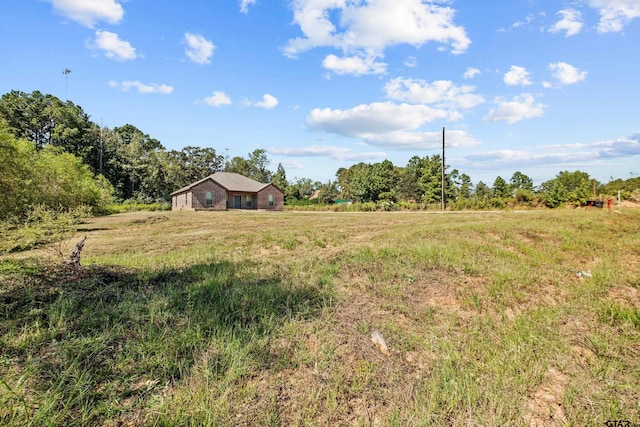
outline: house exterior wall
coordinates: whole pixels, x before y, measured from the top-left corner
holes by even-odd
[[[258,201],[257,206],[258,209],[271,210],[276,210],[281,211],[284,207],[284,195],[281,190],[272,185],[270,185],[258,192],[257,197]],[[269,201],[269,195],[273,195],[273,206],[270,206]]]
[[[228,192],[228,202],[227,207],[230,209],[235,209],[235,196],[241,196],[241,205],[240,209],[257,209],[257,204],[258,202],[256,193],[234,192]],[[251,201],[250,206],[247,202],[247,195],[251,196]]]
[[[172,210],[193,210],[187,202],[189,192],[185,192],[183,193],[177,194],[172,196]]]
[[[262,186],[258,183],[244,182],[237,183],[232,180],[227,184],[245,187],[248,191],[227,191],[225,187],[211,176],[180,190],[171,196],[171,204],[172,210],[206,210],[213,211],[217,210],[236,209],[236,197],[240,198],[240,209],[260,210],[284,210],[284,193],[271,183],[258,192],[253,192]],[[212,194],[212,203],[207,205],[207,192]]]
[[[226,199],[226,190],[212,180],[207,180],[193,187],[190,192],[191,196],[189,201],[193,210],[227,210]],[[212,206],[206,206],[206,193],[211,191],[213,198],[213,202]]]

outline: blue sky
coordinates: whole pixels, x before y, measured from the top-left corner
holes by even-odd
[[[447,163],[477,181],[492,184],[498,174],[508,180],[516,170],[531,176],[537,185],[564,170],[583,170],[601,181],[640,174],[640,0],[499,0],[491,3],[474,0],[214,0],[6,0],[3,5],[3,23],[0,29],[0,92],[40,90],[81,105],[94,121],[110,127],[131,123],[172,149],[192,145],[215,148],[221,155],[244,156],[257,148],[267,149],[273,171],[282,162],[289,178],[306,177],[322,181],[332,180],[337,169],[362,161],[372,163],[387,159],[403,167],[412,156],[439,154],[443,126],[447,130]]]

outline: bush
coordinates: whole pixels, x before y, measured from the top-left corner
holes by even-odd
[[[523,204],[527,204],[531,203],[534,199],[535,195],[534,195],[533,191],[524,189],[517,189],[515,193],[515,198],[517,202]]]
[[[386,211],[390,211],[397,210],[396,204],[393,201],[389,200],[381,200],[377,202],[377,206],[378,210]]]
[[[414,201],[399,201],[397,205],[400,209],[405,210],[413,210],[411,211],[421,210],[425,207],[422,205]]]
[[[70,209],[52,209],[42,205],[38,205],[25,212],[24,216],[20,218],[16,217],[3,221],[0,225],[0,253],[27,250],[46,244],[59,241],[60,245],[54,251],[56,255],[62,256],[64,244],[77,233],[77,225],[81,223],[81,220],[92,215],[92,207],[80,206]]]
[[[31,142],[16,139],[7,132],[0,121],[0,220],[18,216],[23,220],[30,207],[41,206],[47,209],[58,211],[72,210],[83,205],[98,210],[110,202],[113,189],[110,183],[102,177],[95,177],[81,159],[56,147],[47,147],[37,151]]]
[[[506,203],[504,199],[496,197],[489,199],[489,206],[493,208],[499,209],[503,209],[506,207]]]

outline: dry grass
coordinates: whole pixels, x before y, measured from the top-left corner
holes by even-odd
[[[87,220],[78,236],[87,235],[81,272],[71,273],[34,261],[47,256],[47,247],[0,258],[1,353],[0,423],[18,425],[244,425],[599,425],[612,418],[640,422],[640,221],[639,211],[562,210],[554,211],[435,214],[426,213],[176,212],[123,214]],[[390,354],[381,354],[370,338],[377,329],[385,338]]]

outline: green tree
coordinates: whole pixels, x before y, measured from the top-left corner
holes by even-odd
[[[417,181],[418,172],[412,164],[410,160],[407,166],[403,168],[397,168],[397,180],[395,188],[395,193],[398,199],[403,200],[411,200],[415,201],[420,200],[421,196]],[[417,156],[415,158],[420,159]]]
[[[459,180],[456,184],[459,186],[459,190],[458,195],[463,199],[470,199],[472,195],[473,190],[473,186],[472,182],[470,178],[467,174],[463,173],[459,176]]]
[[[351,178],[353,171],[353,166],[347,169],[342,167],[337,170],[336,175],[336,181],[338,189],[340,192],[339,197],[343,199],[352,199],[353,197],[351,189]]]
[[[128,124],[112,129],[105,128],[101,130],[100,163],[104,175],[114,187],[118,198],[122,200],[136,198],[145,201],[154,201],[158,199],[167,199],[170,194],[167,193],[170,157],[160,153],[164,151],[162,144],[156,139],[151,137],[132,125]],[[180,164],[180,168],[191,170],[186,164]]]
[[[332,203],[338,198],[339,194],[338,188],[336,182],[331,180],[326,183],[321,185],[318,189],[318,199],[320,203],[328,204]]]
[[[475,197],[486,200],[492,196],[492,191],[483,181],[479,181],[476,185],[474,193]]]
[[[62,207],[68,209],[80,206],[99,207],[110,200],[111,187],[95,179],[88,166],[75,156],[53,147],[48,147],[39,152],[35,163],[37,172],[36,176],[38,191],[36,202],[52,208]]]
[[[286,193],[287,188],[288,184],[286,176],[286,172],[282,164],[279,162],[276,172],[272,177],[271,182],[275,185],[281,190]]]
[[[524,190],[533,191],[534,188],[533,181],[531,178],[519,171],[516,171],[512,176],[510,180],[510,188],[513,196],[517,190]]]
[[[577,171],[572,172],[566,171],[562,171],[556,175],[554,179],[544,182],[540,187],[540,191],[543,195],[545,203],[548,207],[557,207],[568,203],[574,205],[578,205],[585,204],[592,191],[592,182],[587,172]]]
[[[382,198],[389,199],[395,198],[395,189],[399,181],[399,175],[396,167],[388,159],[382,162],[373,164],[367,164],[363,162],[353,165],[348,169],[340,168],[337,173],[337,186],[341,191],[340,197],[345,198],[354,199],[360,202],[376,201]]]
[[[620,179],[615,179],[611,178],[610,182],[600,187],[599,191],[607,195],[617,196],[619,191],[622,199],[640,198],[640,176],[632,176],[626,180]]]
[[[0,123],[0,219],[24,215],[30,208],[39,205],[54,209],[70,209],[80,206],[99,208],[110,201],[113,189],[104,179],[96,178],[82,160],[58,147],[49,146],[37,151],[32,142],[22,139],[17,139],[7,131],[6,124]]]
[[[296,178],[294,182],[290,183],[287,187],[286,191],[285,196],[287,200],[301,200],[306,199],[313,194],[313,192],[319,188],[321,184],[318,182],[314,182],[308,178]]]
[[[235,156],[230,160],[226,162],[225,167],[225,171],[227,172],[240,174],[249,177],[251,174],[251,168],[247,160],[239,156]]]
[[[190,146],[186,146],[179,151],[173,150],[168,152],[169,161],[175,166],[172,178],[175,181],[177,189],[190,183],[204,178],[214,173],[222,170],[224,157],[216,153],[215,149]]]
[[[9,131],[6,122],[0,120],[0,219],[20,214],[23,209],[34,202],[36,195],[34,178],[35,168],[33,161],[36,155],[34,145],[25,139],[16,139]]]
[[[438,155],[426,156],[422,158],[415,156],[409,161],[408,167],[416,171],[417,185],[421,194],[422,201],[426,203],[440,203],[442,200],[442,158],[439,154]],[[456,191],[454,180],[457,178],[459,172],[456,169],[447,175],[446,170],[450,167],[445,164],[445,198],[455,197]]]
[[[250,153],[247,161],[250,167],[250,173],[249,177],[259,182],[266,183],[271,182],[272,174],[267,168],[270,163],[265,149],[257,149]]]
[[[246,159],[242,157],[236,156],[226,163],[225,167],[225,171],[240,174],[260,182],[265,183],[271,182],[272,174],[267,168],[270,163],[265,149],[256,149],[248,155]]]
[[[493,197],[501,199],[506,198],[511,196],[510,192],[509,187],[505,180],[502,177],[498,176],[495,180],[492,187]]]
[[[70,101],[63,102],[55,96],[35,91],[30,94],[19,91],[12,91],[0,97],[0,117],[6,120],[10,132],[17,138],[24,138],[32,142],[37,150],[49,145],[61,147],[68,152],[79,157],[93,168],[96,164],[97,151],[99,140],[98,127],[81,108]]]

